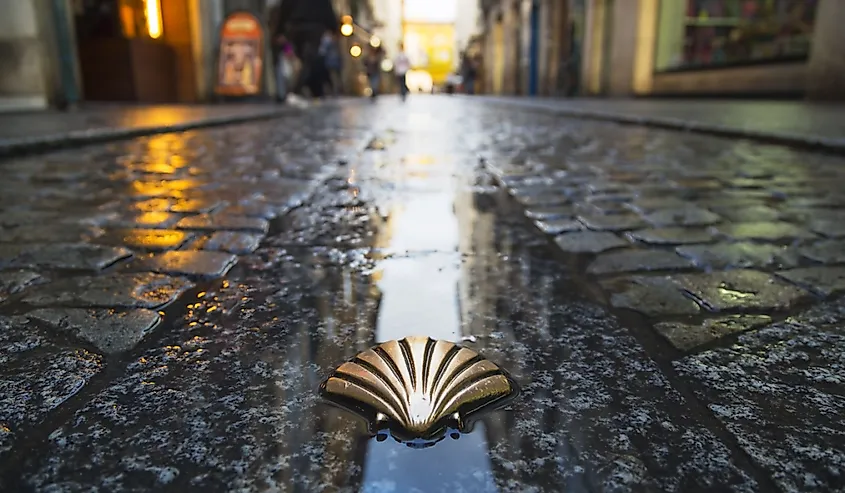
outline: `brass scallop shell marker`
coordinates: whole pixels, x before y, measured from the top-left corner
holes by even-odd
[[[326,400],[367,420],[373,434],[387,429],[400,442],[425,441],[436,442],[443,438],[449,428],[467,432],[470,418],[483,411],[500,407],[518,394],[517,385],[503,369],[471,350],[446,341],[434,340],[427,337],[409,337],[399,340],[388,341],[363,352],[338,367],[320,386],[321,394]]]

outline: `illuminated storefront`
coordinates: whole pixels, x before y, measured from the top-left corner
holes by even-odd
[[[581,81],[589,94],[621,96],[628,95],[692,95],[799,96],[807,93],[809,66],[814,52],[841,51],[841,44],[834,48],[830,42],[813,50],[814,45],[831,36],[820,36],[818,24],[820,6],[824,1],[831,10],[839,0],[590,0],[588,4],[585,55],[586,65]]]
[[[685,70],[740,65],[806,60],[810,52],[817,2],[812,0],[661,0],[659,6],[655,64],[655,71]]]

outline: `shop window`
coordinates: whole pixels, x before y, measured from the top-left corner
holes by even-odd
[[[818,0],[660,0],[660,7],[655,60],[655,68],[657,72],[807,59],[809,54]]]

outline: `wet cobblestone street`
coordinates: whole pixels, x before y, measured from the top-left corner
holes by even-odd
[[[151,137],[0,161],[0,491],[363,491],[368,492],[609,491],[840,491],[845,488],[845,332],[845,168],[843,158],[746,141],[564,118],[544,113],[485,105],[469,98],[419,96],[403,104],[396,98],[324,106],[273,120]],[[523,390],[511,405],[484,417],[472,431],[423,450],[373,438],[350,414],[321,403],[316,389],[333,368],[374,344],[413,335],[458,342],[505,368]]]

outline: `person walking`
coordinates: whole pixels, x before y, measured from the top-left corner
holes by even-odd
[[[381,64],[384,58],[384,54],[383,49],[379,46],[370,49],[364,62],[367,76],[369,81],[371,92],[371,98],[374,99],[378,97],[381,79]]]
[[[407,84],[407,74],[410,70],[411,66],[409,58],[407,54],[404,50],[404,43],[399,42],[399,50],[393,61],[394,74],[397,82],[402,100],[404,101],[407,97],[409,91]]]
[[[339,28],[338,20],[330,0],[282,0],[273,20],[273,38],[278,45],[289,39],[291,43],[295,53],[301,64],[299,73],[287,97],[288,101],[294,104],[303,104],[302,93],[306,85],[310,90],[312,97],[321,97],[323,93],[323,84],[320,78],[320,61],[319,50],[322,37],[326,30],[336,32]]]
[[[475,57],[465,52],[462,56],[462,75],[464,90],[465,94],[472,95],[475,93],[475,83],[478,69],[477,65],[477,61]]]
[[[326,82],[330,89],[332,95],[337,98],[342,92],[342,86],[341,67],[342,61],[336,32],[326,31],[323,37],[320,52],[326,72]]]

